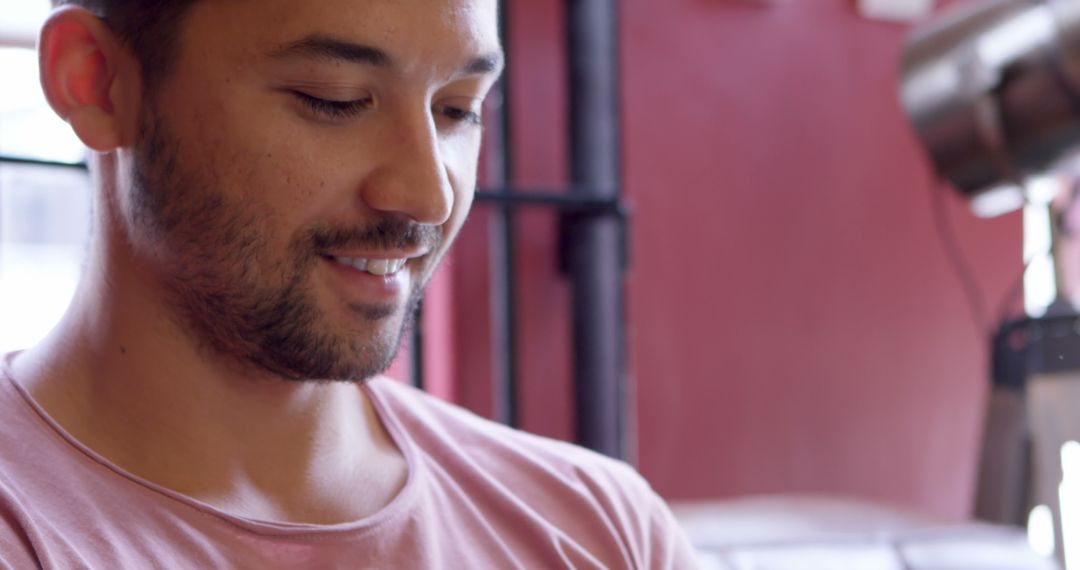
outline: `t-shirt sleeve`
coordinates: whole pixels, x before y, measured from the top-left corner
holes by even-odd
[[[36,568],[40,568],[42,564],[34,553],[32,542],[24,524],[25,518],[19,516],[20,510],[19,502],[15,499],[5,481],[0,477],[0,570],[18,570]]]
[[[665,501],[655,492],[644,478],[630,466],[620,462],[614,462],[610,472],[611,483],[622,504],[613,506],[614,515],[619,521],[618,525],[624,529],[629,554],[636,568],[655,570],[691,570],[699,568],[697,556],[687,537]]]
[[[655,500],[650,523],[650,542],[649,569],[691,569],[698,568],[698,562],[696,554],[686,535],[667,505],[660,497],[653,493]]]
[[[0,570],[19,570],[14,564],[8,562],[4,554],[0,554]],[[25,566],[25,565],[21,567],[28,568],[36,568],[40,565],[30,566]],[[1,542],[0,546],[4,546]]]
[[[649,492],[651,504],[648,511],[648,534],[645,545],[647,549],[642,558],[646,561],[648,569],[678,570],[698,568],[697,557],[687,537],[666,503],[650,488]]]
[[[16,526],[4,510],[4,505],[0,503],[0,570],[17,570],[39,568],[41,565],[37,558],[32,552],[25,534],[20,528]]]

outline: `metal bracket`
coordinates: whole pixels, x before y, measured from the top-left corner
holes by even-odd
[[[630,208],[619,198],[601,198],[578,195],[571,190],[564,192],[542,191],[519,191],[511,189],[478,191],[476,195],[476,201],[502,208],[535,207],[544,207],[556,209],[558,218],[558,270],[565,275],[569,273],[569,254],[571,244],[575,242],[575,235],[582,224],[601,218],[615,218],[619,224],[620,265],[624,272],[629,268],[630,258],[630,245],[629,222],[631,215]]]
[[[52,167],[75,169],[86,171],[88,167],[87,163],[83,162],[72,163],[49,160],[31,158],[6,155],[0,155],[0,163],[5,163],[17,165],[33,166]]]

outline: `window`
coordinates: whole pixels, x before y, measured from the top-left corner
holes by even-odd
[[[70,300],[76,285],[89,231],[90,188],[88,175],[79,169],[14,162],[21,160],[64,163],[83,162],[87,152],[65,123],[55,116],[46,103],[38,82],[37,59],[33,44],[39,24],[48,12],[49,4],[46,0],[0,0],[0,68],[5,72],[5,88],[0,91],[0,156],[6,160],[0,161],[0,352],[24,348],[35,343],[57,322]]]

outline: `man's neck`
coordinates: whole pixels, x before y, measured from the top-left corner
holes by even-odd
[[[358,520],[384,506],[401,488],[407,471],[404,462],[363,390],[354,384],[285,381],[201,347],[190,340],[142,276],[127,260],[111,255],[101,264],[90,263],[76,298],[60,325],[38,346],[18,356],[13,363],[14,375],[46,412],[78,440],[127,471],[236,515],[286,522],[337,523]]]

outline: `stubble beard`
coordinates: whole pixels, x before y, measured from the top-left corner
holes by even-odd
[[[271,222],[227,198],[218,188],[218,173],[185,163],[182,145],[169,131],[153,105],[146,106],[140,116],[129,218],[138,238],[153,244],[161,268],[159,278],[170,313],[202,350],[287,380],[354,381],[369,379],[385,371],[392,364],[405,334],[413,326],[426,275],[415,275],[406,305],[349,305],[343,309],[357,326],[370,332],[332,330],[324,310],[317,305],[309,276],[322,260],[320,253],[334,248],[355,247],[385,248],[422,246],[429,251],[438,251],[441,235],[436,228],[384,217],[367,227],[318,227],[301,230],[291,237],[285,254],[275,259],[268,227]]]

